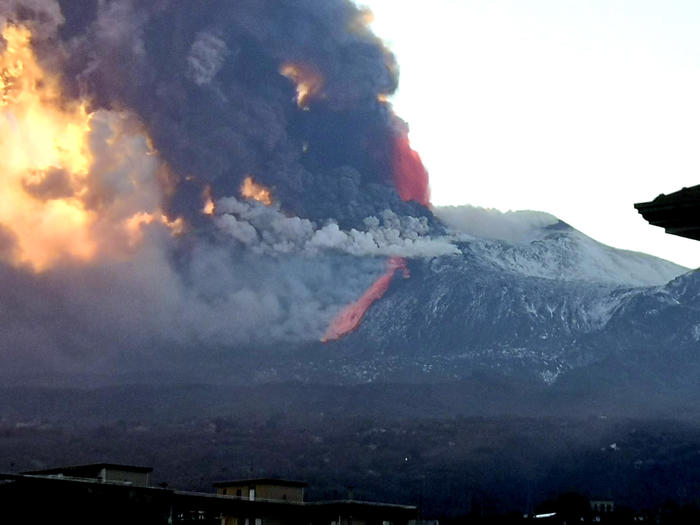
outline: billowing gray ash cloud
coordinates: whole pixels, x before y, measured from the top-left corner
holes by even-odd
[[[214,199],[236,194],[244,178],[249,174],[272,188],[288,212],[313,219],[334,218],[343,227],[358,227],[363,219],[389,208],[402,215],[431,217],[428,211],[414,202],[403,203],[392,180],[396,140],[405,132],[405,126],[377,96],[394,93],[398,83],[398,70],[394,57],[366,27],[367,14],[346,0],[310,0],[292,1],[264,0],[194,2],[183,0],[149,2],[62,0],[61,5],[65,20],[60,36],[69,43],[70,55],[66,77],[74,93],[88,94],[96,106],[132,108],[146,124],[153,141],[176,173],[196,176],[196,181],[178,185],[167,210],[172,216],[183,215],[193,221],[202,184],[210,184]],[[294,75],[316,76],[309,99],[298,104]]]
[[[44,69],[60,79],[63,112],[82,99],[93,114],[88,139],[92,161],[87,174],[76,175],[55,159],[18,176],[18,190],[29,205],[0,217],[0,323],[0,360],[6,370],[39,363],[79,369],[88,361],[107,367],[126,362],[135,365],[146,356],[162,360],[162,352],[176,347],[206,351],[318,340],[342,307],[356,299],[385,269],[385,256],[420,257],[454,253],[456,248],[441,236],[441,227],[428,208],[427,173],[407,142],[407,128],[383,99],[397,88],[398,70],[394,57],[368,29],[366,13],[347,0],[210,0],[202,3],[188,0],[13,0],[0,4],[0,26],[29,28],[33,52]],[[79,210],[82,231],[49,240],[54,255],[32,262],[26,232],[16,224],[34,224],[24,215],[43,210],[58,198]],[[21,84],[17,67],[8,67],[2,78],[7,130],[15,129],[23,99],[13,91]],[[273,203],[245,199],[241,187],[247,178],[268,188]],[[87,237],[79,248],[61,251],[60,242]],[[0,38],[0,53],[13,47]],[[45,82],[36,82],[29,88],[41,91]],[[28,365],[16,356],[31,357]]]

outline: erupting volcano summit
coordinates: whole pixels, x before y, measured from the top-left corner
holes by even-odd
[[[0,4],[0,185],[0,261],[3,278],[17,290],[16,304],[63,304],[47,324],[38,321],[48,314],[31,307],[13,309],[4,326],[18,353],[105,359],[155,346],[246,345],[261,341],[333,340],[356,328],[368,307],[388,289],[396,269],[407,269],[405,257],[451,253],[455,248],[430,237],[443,231],[429,209],[428,173],[408,140],[408,129],[386,100],[398,87],[398,68],[394,57],[368,27],[369,13],[347,0],[306,0],[298,2],[212,0],[205,7],[181,0],[141,3],[128,0],[12,0]],[[25,326],[45,327],[27,338]]]

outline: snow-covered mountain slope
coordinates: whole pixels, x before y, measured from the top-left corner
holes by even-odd
[[[544,229],[542,237],[526,244],[501,241],[475,240],[464,248],[494,265],[503,269],[524,275],[569,281],[578,280],[628,286],[650,286],[663,284],[689,270],[670,262],[642,253],[616,249],[600,243],[561,222]]]
[[[237,370],[245,371],[242,381],[297,381],[328,384],[413,382],[430,383],[469,380],[484,373],[539,386],[575,384],[598,391],[619,380],[636,385],[661,385],[678,398],[676,386],[681,385],[685,394],[700,398],[700,273],[645,254],[614,249],[592,239],[550,215],[527,212],[494,219],[490,215],[481,221],[479,233],[456,229],[454,217],[449,238],[457,248],[451,255],[407,260],[410,278],[397,271],[386,293],[369,308],[357,329],[337,341],[310,343],[301,347],[255,349],[255,353],[238,352]],[[224,367],[229,379],[231,367]]]
[[[409,261],[411,279],[395,278],[386,295],[372,306],[358,329],[340,341],[325,346],[306,363],[296,366],[297,378],[338,376],[346,380],[373,381],[404,380],[432,381],[467,377],[477,369],[490,369],[512,375],[527,375],[551,384],[573,370],[611,362],[636,362],[643,355],[655,362],[672,362],[684,355],[690,371],[700,363],[700,274],[645,254],[619,250],[600,244],[560,221],[543,221],[539,217],[535,228],[520,228],[520,237],[508,240],[479,238],[466,234],[458,244],[460,254]]]
[[[525,275],[564,280],[579,280],[629,286],[650,286],[663,284],[689,270],[665,260],[642,253],[616,249],[598,242],[551,215],[540,212],[523,211],[502,213],[498,211],[467,206],[438,208],[435,213],[455,232],[463,234],[465,242],[461,249],[502,269]]]

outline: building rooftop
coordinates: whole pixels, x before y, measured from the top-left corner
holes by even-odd
[[[228,495],[182,491],[161,487],[132,486],[122,483],[77,477],[57,477],[38,470],[41,474],[0,474],[0,498],[4,502],[3,517],[10,516],[10,522],[20,523],[30,511],[35,521],[52,521],[58,516],[72,523],[94,523],[95,515],[107,514],[112,523],[161,523],[163,516],[171,515],[188,517],[210,523],[220,522],[222,515],[236,517],[255,514],[264,516],[277,523],[303,523],[318,524],[329,523],[338,517],[352,516],[360,521],[376,523],[388,521],[398,525],[407,525],[418,518],[418,509],[414,506],[352,500],[322,501],[311,502],[240,498]],[[231,483],[283,483],[306,486],[304,482],[266,478],[238,480]],[[37,494],[41,494],[43,504],[36,507]],[[66,472],[65,468],[49,469],[49,471]],[[125,465],[115,465],[121,469]]]
[[[125,471],[139,473],[150,473],[154,469],[150,467],[109,463],[95,463],[91,464],[65,466],[39,470],[23,472],[22,474],[33,475],[50,475],[61,474],[69,476],[83,477],[85,476],[92,477],[92,473],[96,474],[103,469]]]
[[[249,479],[241,479],[215,482],[213,485],[217,487],[244,486],[257,485],[272,485],[294,487],[307,487],[308,483],[302,481],[273,478],[253,478]]]
[[[369,507],[402,510],[415,510],[418,508],[413,505],[407,505],[360,500],[350,499],[345,499],[341,500],[327,500],[304,502],[305,505],[310,506],[341,507],[360,507],[365,506]]]
[[[700,240],[700,185],[684,188],[668,195],[662,194],[649,202],[635,203],[635,207],[638,211],[650,224],[664,228],[667,233],[693,239]]]

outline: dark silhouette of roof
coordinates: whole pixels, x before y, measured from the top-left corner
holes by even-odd
[[[67,476],[84,477],[95,477],[102,469],[124,471],[142,473],[148,473],[152,472],[153,468],[149,467],[109,463],[95,463],[91,464],[66,466],[40,470],[24,472],[21,474],[34,475],[47,475],[62,474]]]
[[[296,487],[307,487],[308,483],[302,481],[272,478],[253,478],[251,479],[241,479],[216,482],[212,485],[216,487],[222,487],[237,486],[270,485]]]
[[[172,516],[194,516],[203,523],[219,523],[221,515],[234,517],[256,515],[284,524],[308,523],[313,525],[330,523],[339,516],[351,516],[359,521],[378,523],[389,521],[397,525],[407,525],[418,518],[418,509],[414,506],[350,500],[313,502],[247,499],[227,495],[191,492],[156,487],[132,486],[126,483],[108,482],[78,477],[58,477],[48,474],[0,474],[0,499],[3,503],[3,523],[31,523],[64,521],[76,525],[102,523],[106,525],[130,523],[172,523]],[[276,483],[286,480],[267,479]],[[49,470],[65,471],[66,468]]]
[[[656,197],[653,201],[634,204],[637,210],[650,224],[664,228],[667,233],[693,239],[700,240],[700,185],[684,188],[668,195],[662,194]]]

